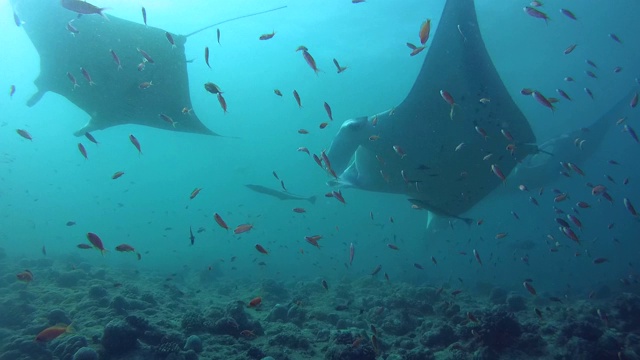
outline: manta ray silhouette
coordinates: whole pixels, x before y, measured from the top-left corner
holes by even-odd
[[[370,191],[396,193],[408,195],[411,202],[436,214],[458,218],[503,182],[492,171],[492,165],[507,176],[521,159],[538,151],[535,136],[528,122],[507,91],[485,47],[478,24],[473,0],[448,0],[421,69],[413,86],[406,98],[395,109],[371,116],[348,120],[342,125],[327,154],[340,184]]]
[[[186,35],[170,34],[175,46],[168,41],[168,31],[121,19],[114,16],[85,15],[80,17],[74,12],[64,8],[58,0],[11,0],[14,13],[24,22],[23,27],[40,56],[40,74],[34,82],[38,91],[26,102],[29,107],[33,106],[49,91],[63,96],[90,115],[90,121],[74,134],[79,136],[91,131],[104,129],[117,125],[133,123],[167,130],[212,135],[218,135],[203,124],[193,110],[187,115],[183,114],[183,109],[192,109],[187,70],[187,62],[184,51],[187,37],[206,29],[223,23],[280,9],[284,7],[241,16],[214,24]],[[151,61],[143,61],[142,50],[150,57]],[[121,69],[117,64],[116,56],[121,64]]]

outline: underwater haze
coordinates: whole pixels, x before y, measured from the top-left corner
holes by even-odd
[[[0,359],[365,359],[640,359],[639,215],[640,199],[638,159],[640,48],[637,1],[610,2],[458,0],[204,1],[41,0],[13,0],[0,3],[0,26],[5,54],[0,60],[0,310]],[[408,127],[366,138],[359,146],[397,136],[418,144],[442,144],[442,157],[454,152],[449,165],[482,166],[495,188],[466,211],[458,214],[428,205],[443,190],[396,174],[394,180],[408,183],[404,194],[351,182],[348,169],[335,174],[326,156],[338,141],[343,121],[365,117],[375,126],[373,115],[395,110],[410,93],[428,56],[474,57],[463,52],[432,53],[430,45],[446,32],[464,44],[472,28],[478,28],[500,80],[535,134],[535,144],[524,144],[493,128],[487,136],[467,106],[497,108],[501,95],[432,94],[449,116],[437,118],[424,114],[424,121],[463,122],[483,141],[479,148],[458,141],[456,130],[420,138]],[[483,152],[482,144],[499,140],[519,150],[531,145],[535,152],[516,159],[515,170],[501,175],[498,155]],[[442,30],[440,18],[474,3],[478,22]],[[39,89],[34,83],[42,69],[54,67],[56,76],[40,81],[64,90],[46,92],[34,106],[26,104]],[[86,108],[110,108],[115,115],[85,137],[83,127],[96,115]],[[382,171],[363,175],[385,177],[384,166],[420,156],[394,148],[398,156],[379,158]],[[99,92],[118,79],[130,80],[137,95]],[[463,171],[449,183],[475,191],[479,185]],[[88,35],[114,44],[99,51],[67,44],[87,44]],[[168,120],[160,106],[178,98],[185,102]],[[435,74],[475,76],[467,68],[430,69]],[[78,53],[96,61],[85,66],[90,75],[71,65]],[[128,119],[131,109],[150,109],[153,120]],[[220,137],[188,130],[197,120]],[[146,43],[126,45],[145,38],[144,30],[162,35]],[[30,17],[41,19],[40,30],[32,37]],[[122,69],[109,52],[117,46],[129,47],[119,51]],[[423,190],[422,207],[406,201]],[[169,55],[149,52],[152,62],[139,49],[161,49]],[[154,96],[149,102],[136,97],[145,92]],[[51,40],[43,45],[33,40],[37,35]],[[55,56],[40,58],[43,47]],[[156,79],[175,78],[170,85]],[[359,152],[350,161],[357,168]]]

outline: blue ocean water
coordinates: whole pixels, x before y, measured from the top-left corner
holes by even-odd
[[[551,17],[547,23],[522,11],[527,2],[475,1],[479,26],[488,51],[506,87],[535,132],[538,143],[587,126],[606,115],[609,126],[594,137],[603,139],[600,144],[583,143],[590,156],[555,153],[552,160],[558,168],[545,184],[523,193],[517,186],[528,182],[514,174],[463,216],[474,219],[471,227],[456,219],[434,216],[411,208],[404,195],[342,189],[346,204],[325,196],[331,177],[298,147],[307,147],[313,155],[328,149],[343,120],[389,110],[406,97],[430,49],[411,57],[405,42],[419,43],[418,32],[426,18],[431,18],[431,38],[438,37],[437,26],[445,1],[310,1],[287,3],[276,1],[153,1],[105,1],[93,4],[106,8],[105,14],[142,24],[141,6],[146,8],[148,25],[182,35],[226,19],[287,5],[281,10],[229,22],[189,37],[185,46],[192,106],[206,126],[224,137],[189,134],[136,125],[121,125],[92,133],[100,144],[73,135],[91,116],[61,96],[48,92],[34,108],[24,105],[36,90],[33,84],[42,62],[22,26],[15,25],[11,3],[0,3],[0,25],[5,53],[1,61],[0,132],[0,237],[3,302],[15,302],[26,292],[39,299],[57,290],[56,275],[87,267],[87,278],[65,291],[61,301],[37,301],[37,314],[60,308],[70,314],[78,312],[73,304],[93,285],[115,282],[161,295],[169,278],[187,297],[196,312],[224,285],[242,284],[242,291],[230,293],[223,302],[264,298],[260,321],[276,303],[265,296],[264,284],[274,280],[291,289],[306,284],[361,287],[374,304],[353,299],[351,319],[376,306],[390,307],[381,294],[392,290],[411,295],[411,289],[462,290],[461,294],[481,303],[495,287],[526,297],[528,315],[535,318],[534,307],[550,314],[548,297],[562,298],[566,312],[585,313],[594,326],[614,333],[625,358],[636,358],[635,347],[622,345],[635,328],[618,319],[604,325],[594,310],[603,308],[613,320],[619,296],[637,293],[638,219],[624,205],[623,198],[640,207],[639,171],[635,164],[639,144],[622,126],[637,128],[638,109],[628,105],[639,88],[637,2],[550,2],[539,8]],[[25,315],[23,322],[5,324],[5,352],[21,337],[32,340],[38,319]],[[285,201],[249,190],[244,184],[258,184],[279,190],[282,180],[289,192],[305,197],[317,196],[317,202]],[[571,101],[560,98],[553,112],[519,91],[526,87],[551,95],[560,87],[572,96]],[[566,218],[568,212],[581,219],[580,245],[564,237],[555,218]],[[78,334],[89,338],[109,321],[96,315],[93,321],[73,321]],[[301,300],[317,312],[343,298],[322,292]],[[108,252],[77,249],[89,232],[99,234]],[[224,113],[215,96],[202,88],[207,81],[221,86],[229,111]],[[308,47],[320,70],[316,75],[296,49],[300,44]],[[605,185],[614,202],[593,195],[586,183]],[[293,348],[288,358],[328,358],[321,349],[312,355]],[[410,358],[388,336],[384,353]],[[35,278],[26,286],[14,276],[28,268]],[[586,176],[563,169],[559,162],[575,162]],[[116,252],[116,245],[131,244],[139,255]],[[249,232],[235,235],[232,230],[241,223],[254,225]],[[318,249],[305,241],[305,236],[322,235]],[[223,229],[214,222],[213,213],[219,213],[231,229]],[[534,298],[522,285],[529,278],[538,293]],[[127,139],[131,133],[141,142],[141,155]],[[555,188],[569,196],[564,202],[553,202]],[[558,11],[565,6],[578,16],[574,21]],[[211,50],[209,69],[202,58],[205,46]],[[484,345],[479,341],[468,346],[467,356]],[[335,120],[330,121],[322,105],[329,103]],[[24,128],[34,139],[30,141],[15,133]],[[299,92],[303,107],[298,107],[291,92]],[[92,280],[98,270],[107,271],[108,277]],[[333,58],[348,70],[336,73]],[[87,160],[78,151],[78,142],[87,149]],[[263,42],[257,38],[273,31],[274,37]],[[264,246],[269,255],[256,252],[256,243]],[[578,44],[571,54],[562,53],[570,44]],[[192,200],[189,196],[196,187],[203,190]],[[578,201],[590,203],[590,208],[577,208]],[[170,320],[179,322],[183,313],[176,312]],[[470,301],[449,295],[446,301]],[[584,74],[587,70],[597,73],[597,80]],[[539,207],[529,202],[529,196],[539,199]],[[111,179],[116,171],[125,172],[121,178]],[[474,249],[482,259],[481,266],[473,256]],[[375,276],[370,275],[379,264],[383,269]],[[80,90],[89,85],[79,76]],[[292,211],[293,207],[305,208],[304,214]],[[616,34],[623,42],[613,41],[609,34]],[[356,250],[350,265],[350,245]],[[582,88],[592,89],[592,100]],[[196,238],[191,245],[189,228]],[[621,100],[624,105],[610,112]]]

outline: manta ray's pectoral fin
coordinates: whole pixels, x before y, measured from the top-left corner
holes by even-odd
[[[47,91],[45,90],[38,89],[38,91],[30,97],[26,104],[28,107],[32,107],[33,106],[40,101],[40,100],[44,95]]]
[[[96,120],[96,118],[91,118],[83,127],[78,130],[74,132],[74,136],[83,136],[88,132],[92,132],[96,130],[100,130],[106,128],[103,126],[99,126],[99,124],[103,122],[99,120]]]
[[[474,220],[470,218],[462,217],[448,212],[443,209],[433,206],[428,200],[412,198],[409,198],[408,201],[412,204],[429,211],[431,216],[433,214],[445,217],[458,219],[463,221],[467,226],[471,226],[473,224]]]

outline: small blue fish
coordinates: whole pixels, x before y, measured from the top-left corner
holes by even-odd
[[[636,142],[640,142],[636,133],[631,127],[625,124],[624,127],[624,131],[628,132]]]
[[[20,27],[22,24],[22,22],[16,13],[14,11],[13,15],[14,17],[14,21],[16,25],[16,26]]]

